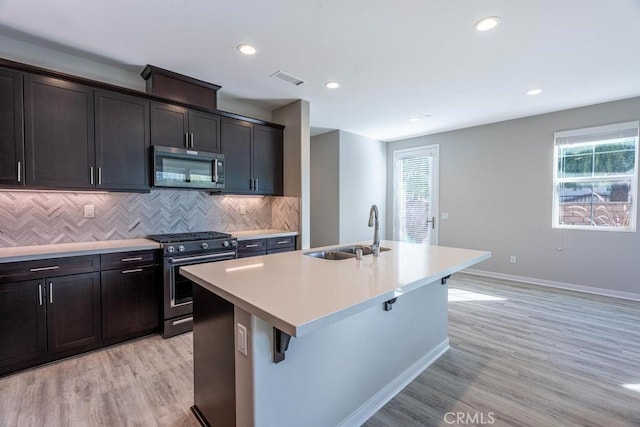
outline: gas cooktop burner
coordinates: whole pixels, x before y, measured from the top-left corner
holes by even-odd
[[[191,241],[208,240],[223,238],[231,238],[230,234],[212,231],[207,231],[203,232],[197,232],[175,233],[151,235],[146,237],[160,243],[174,243]]]

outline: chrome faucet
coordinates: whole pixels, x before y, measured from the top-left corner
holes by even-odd
[[[374,227],[374,233],[373,244],[370,246],[374,256],[379,256],[379,248],[380,244],[379,235],[379,214],[377,206],[375,204],[371,206],[369,217],[368,226],[370,227]]]

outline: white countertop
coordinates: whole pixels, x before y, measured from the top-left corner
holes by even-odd
[[[299,231],[293,231],[273,229],[264,229],[262,230],[254,230],[242,231],[228,232],[239,240],[261,239],[266,238],[295,236],[299,235]]]
[[[13,247],[0,248],[0,263],[16,262],[51,258],[58,257],[63,257],[131,251],[159,249],[161,244],[144,238],[137,239],[130,239],[67,243]]]
[[[246,311],[259,317],[291,336],[300,336],[427,284],[491,257],[491,252],[388,241],[382,241],[380,246],[389,247],[390,251],[382,252],[378,258],[368,255],[362,259],[328,260],[311,257],[303,254],[312,250],[292,252],[181,267],[182,274]]]

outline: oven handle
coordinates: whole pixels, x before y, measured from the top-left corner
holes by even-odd
[[[171,264],[175,265],[186,264],[199,261],[204,261],[202,262],[210,261],[228,259],[236,259],[236,251],[229,251],[227,252],[197,256],[174,258],[169,258],[168,261]]]

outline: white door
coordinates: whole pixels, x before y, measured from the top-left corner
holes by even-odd
[[[396,241],[437,244],[438,192],[438,163],[439,145],[432,145],[394,151],[394,230],[393,237]]]

